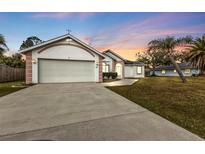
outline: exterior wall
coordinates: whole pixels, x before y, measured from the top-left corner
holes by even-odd
[[[115,72],[116,61],[113,61],[112,64],[112,71]]]
[[[102,57],[99,57],[99,63],[98,67],[99,71],[98,69],[99,75],[98,74],[99,79],[98,82],[103,82],[103,78],[102,69],[102,61],[103,61]]]
[[[119,61],[121,62],[117,62],[122,64],[122,79],[124,79],[125,75],[125,65],[123,61]]]
[[[109,65],[109,71],[112,72],[113,70],[113,66],[112,68],[113,64],[113,59],[112,59],[109,57],[105,55],[104,54],[105,58],[103,59],[103,63],[104,62]]]
[[[106,62],[104,63],[109,64],[109,68],[110,68],[109,72],[116,72],[116,64],[120,63],[122,66],[122,78],[124,78],[124,62],[120,60],[118,61],[113,60],[112,58],[108,57],[105,55],[106,58],[102,60],[104,61],[102,62]]]
[[[107,59],[108,61],[112,61],[113,62],[109,64],[111,64],[110,67],[111,65],[110,69],[110,72],[116,72],[116,66],[118,63],[122,65],[122,75],[121,79],[124,79],[125,72],[125,68],[124,65],[125,67],[124,61],[110,52],[105,52],[107,53],[103,55],[105,55],[105,56],[109,58],[106,59],[105,58],[105,62]],[[111,56],[109,57],[107,56],[106,55],[107,54],[108,55]],[[112,57],[111,59],[110,57],[111,57]],[[113,60],[114,59],[116,60]]]
[[[158,76],[179,76],[177,72],[174,72],[174,70],[166,70],[165,74],[163,74],[161,70],[159,71],[155,71],[155,75]],[[190,76],[195,75],[193,74],[199,75],[200,71],[196,69],[191,69],[190,73],[185,73],[185,70],[182,70],[182,72],[184,76]],[[152,75],[152,71],[151,70],[150,75]]]
[[[67,45],[65,44],[66,45],[53,46],[49,48],[47,48],[41,52],[42,48],[32,51],[32,58],[30,58],[36,61],[35,65],[34,63],[30,63],[28,64],[32,65],[32,78],[31,76],[32,83],[38,83],[38,60],[39,58],[50,59],[59,59],[66,60],[64,59],[71,60],[85,60],[94,61],[95,63],[94,67],[95,71],[95,81],[98,82],[99,82],[99,72],[100,68],[99,68],[101,61],[100,63],[99,58],[100,56],[95,53],[91,51],[89,51],[93,54],[90,54],[89,52],[82,48],[74,46]]]
[[[145,73],[144,66],[139,66],[135,65],[133,66],[129,65],[125,65],[125,78],[140,78],[145,76]],[[142,73],[140,74],[137,73],[137,67],[141,67],[142,71],[141,69]]]
[[[109,52],[106,53],[106,54],[112,57],[117,61],[122,61],[122,59],[121,59]]]
[[[42,52],[38,53],[37,51],[35,52],[33,52],[33,58],[41,58],[58,59],[62,59],[83,60],[95,60],[93,56],[91,54],[84,50],[80,48],[73,46],[66,45],[63,45],[59,46],[55,46],[47,49]]]
[[[25,77],[26,81],[26,84],[31,84],[32,82],[32,52],[28,52],[25,54],[26,60],[26,66],[25,73],[26,79]]]

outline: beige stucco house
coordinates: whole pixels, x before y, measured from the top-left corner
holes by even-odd
[[[43,42],[37,45],[19,51],[26,56],[26,84],[37,83],[53,83],[76,82],[103,82],[102,75],[103,72],[110,72],[110,71],[118,73],[118,78],[133,77],[144,77],[144,65],[140,63],[131,62],[124,59],[115,53],[110,50],[106,51],[102,53],[98,51],[94,48],[87,44],[70,34],[66,34]]]

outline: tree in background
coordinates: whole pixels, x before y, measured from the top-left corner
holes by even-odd
[[[8,47],[6,44],[6,42],[4,36],[0,34],[0,64],[4,64],[12,67],[21,67],[21,68],[25,67],[25,62],[22,58],[22,55],[20,53],[16,53],[11,56],[7,56],[3,55],[4,52],[10,49]]]
[[[31,47],[38,44],[44,42],[36,36],[30,36],[32,37],[28,37],[25,41],[24,40],[20,47],[20,50],[30,47]]]
[[[167,57],[169,57],[170,61],[174,66],[176,70],[183,82],[186,82],[186,80],[180,68],[176,62],[174,58],[174,53],[178,52],[177,51],[176,48],[182,45],[188,44],[192,42],[192,37],[188,36],[183,38],[180,38],[176,39],[173,37],[168,36],[168,37],[161,39],[153,40],[148,43],[148,51],[163,51],[165,52]]]
[[[190,44],[188,48],[187,47],[189,54],[188,52],[187,60],[191,62],[193,66],[201,70],[201,72],[202,74],[205,70],[205,33],[201,38],[197,38],[193,40]]]
[[[22,59],[22,55],[18,53],[16,53],[12,55],[13,62],[11,66],[14,67],[19,67],[24,68],[25,66],[25,61],[26,60]]]
[[[7,44],[6,46],[6,41],[4,36],[1,34],[0,35],[0,56],[4,55],[3,54],[3,52],[6,52],[4,51],[9,50]]]
[[[147,50],[143,52],[138,54],[137,56],[137,58],[138,56],[137,61],[142,62],[144,63],[147,68],[151,68],[152,70],[152,76],[155,76],[155,68],[159,66],[168,65],[172,65],[172,64],[169,57],[167,56],[166,52],[165,52],[161,50]],[[177,52],[173,53],[173,56],[175,60],[181,63],[183,62],[187,62],[185,60],[185,55],[186,55],[185,53],[181,51],[182,52]]]
[[[25,60],[22,59],[22,55],[18,53],[16,53],[11,56],[2,56],[0,59],[0,64],[4,64],[11,67],[24,68],[25,66]]]
[[[151,75],[155,76],[155,68],[160,65],[162,65],[168,60],[165,60],[166,57],[163,51],[155,50],[150,50],[146,51],[138,55],[138,57],[137,61],[142,62],[144,63],[146,67],[150,67],[152,68],[152,72],[153,74]]]

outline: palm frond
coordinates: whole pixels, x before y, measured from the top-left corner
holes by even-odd
[[[205,35],[201,35],[203,36],[200,39],[199,37],[194,40],[193,39],[193,43],[192,41],[189,50],[188,48],[189,53],[187,57],[190,62],[191,62],[193,66],[198,68],[202,70],[202,71],[205,70]]]
[[[9,50],[8,46],[6,45],[6,41],[4,36],[1,34],[0,35],[0,51],[1,53],[5,51],[5,50]]]

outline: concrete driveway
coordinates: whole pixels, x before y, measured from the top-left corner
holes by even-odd
[[[105,88],[104,88],[102,84],[92,83],[71,83],[69,84],[41,84],[30,87],[9,95],[0,98],[0,140],[202,140],[199,137],[149,111]]]
[[[138,81],[138,79],[123,79],[121,80],[110,82],[101,83],[105,86],[118,86],[131,85]]]

